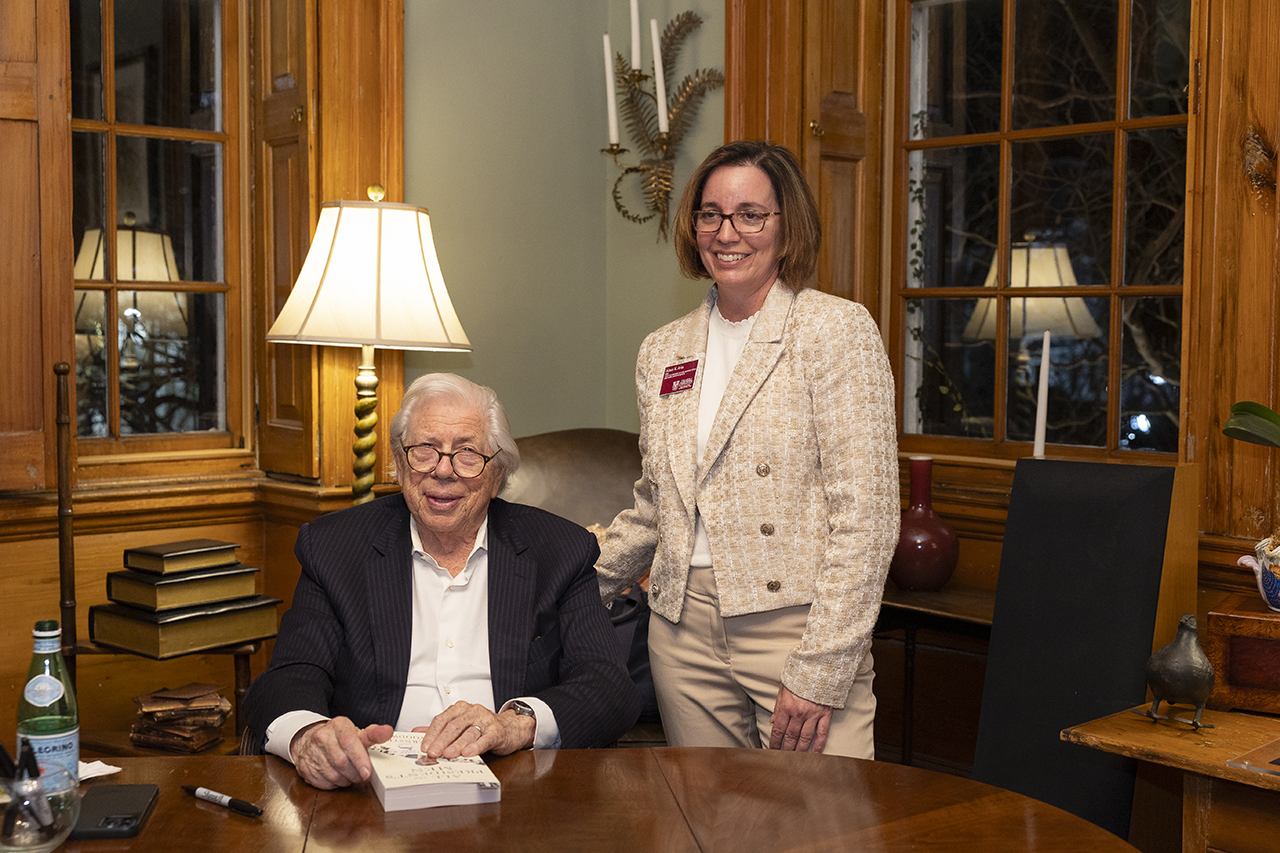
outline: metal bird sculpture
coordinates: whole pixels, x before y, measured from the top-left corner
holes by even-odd
[[[1158,713],[1160,703],[1194,705],[1196,710],[1193,719],[1173,717],[1177,721],[1186,723],[1196,728],[1213,728],[1211,724],[1200,722],[1204,707],[1213,689],[1215,678],[1213,667],[1197,641],[1197,626],[1195,614],[1187,613],[1182,616],[1174,640],[1151,655],[1146,666],[1146,680],[1154,698],[1149,710],[1136,712],[1158,721],[1171,718]]]

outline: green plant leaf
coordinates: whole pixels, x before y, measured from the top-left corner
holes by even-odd
[[[1223,429],[1223,434],[1233,439],[1271,447],[1280,447],[1280,417],[1270,410],[1255,403],[1237,403],[1232,408],[1232,413]],[[1264,409],[1268,415],[1256,413],[1252,407]],[[1251,407],[1246,409],[1240,409],[1241,406]]]
[[[1254,415],[1270,421],[1280,428],[1280,415],[1271,409],[1261,404],[1250,401],[1239,401],[1232,406],[1230,410],[1231,415],[1241,414],[1241,413]]]

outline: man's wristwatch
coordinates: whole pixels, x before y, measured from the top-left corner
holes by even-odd
[[[506,710],[514,711],[518,715],[530,717],[536,719],[536,714],[533,708],[527,703],[521,700],[513,700],[508,705]]]
[[[508,710],[512,711],[519,716],[529,717],[534,721],[534,728],[530,741],[525,744],[521,749],[527,749],[531,748],[536,740],[537,722],[536,714],[532,706],[521,700],[513,700],[509,702],[504,710]]]

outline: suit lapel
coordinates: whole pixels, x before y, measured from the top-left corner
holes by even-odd
[[[718,409],[700,466],[703,479],[707,476],[715,459],[720,455],[748,405],[776,364],[783,348],[782,339],[787,320],[795,295],[779,282],[775,282],[770,291],[752,328],[751,334],[726,388]],[[693,432],[696,440],[696,409]]]
[[[494,698],[498,707],[508,699],[523,694],[529,648],[533,630],[532,620],[535,607],[536,563],[522,554],[528,546],[509,522],[509,505],[499,498],[490,503],[488,541],[488,601],[490,669]]]
[[[671,394],[659,401],[658,409],[663,413],[671,471],[688,516],[692,518],[695,507],[697,463],[697,433],[699,400],[705,365],[707,334],[710,312],[716,298],[716,290],[713,286],[697,311],[690,315],[684,323],[676,342],[676,356],[671,363],[678,364],[694,359],[699,360],[694,386],[687,391]]]
[[[372,539],[374,552],[364,569],[369,608],[368,619],[374,654],[373,666],[376,677],[375,683],[402,685],[394,695],[378,696],[377,700],[383,707],[378,719],[393,721],[398,718],[403,700],[411,652],[412,606],[413,599],[412,576],[412,544],[407,506],[401,500],[400,507],[403,511],[392,513],[377,536]]]

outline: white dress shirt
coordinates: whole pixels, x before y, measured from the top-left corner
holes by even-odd
[[[415,520],[410,518],[410,530],[413,549],[413,608],[410,662],[405,696],[395,731],[409,731],[418,726],[427,726],[436,715],[459,700],[495,710],[489,658],[487,517],[482,523],[463,570],[454,578],[423,549]],[[298,732],[311,724],[329,719],[311,711],[299,710],[281,715],[267,727],[265,751],[291,761],[290,746]],[[549,705],[535,697],[519,697],[536,711],[533,749],[559,748],[560,742],[558,726]],[[505,710],[516,700],[510,700],[499,711]]]

